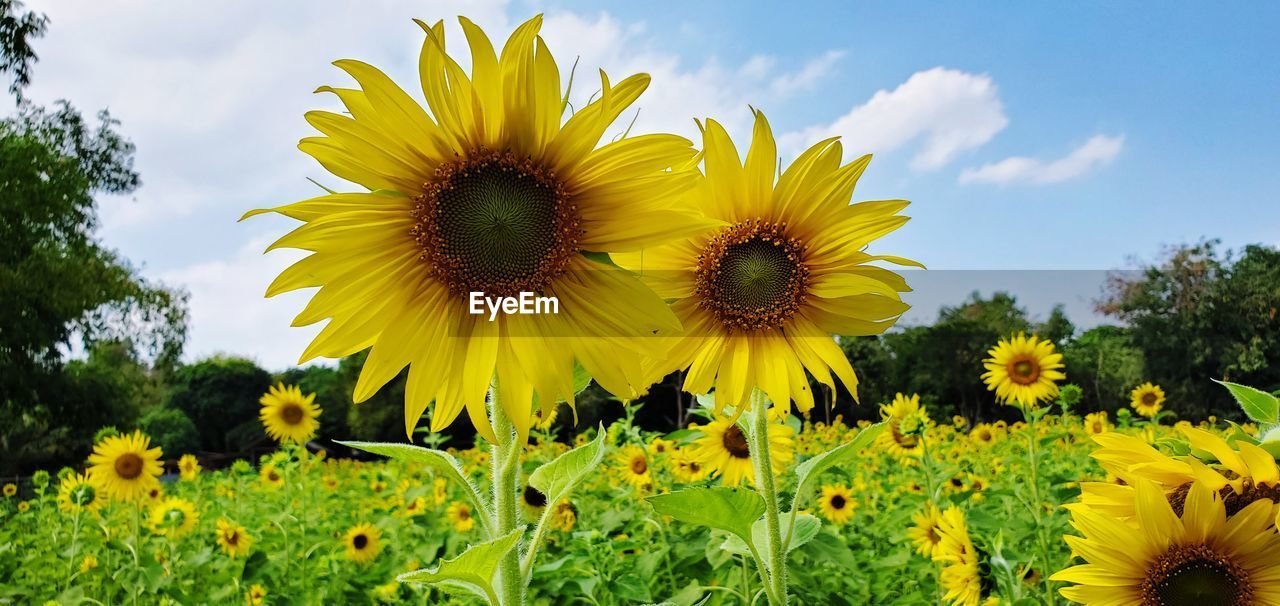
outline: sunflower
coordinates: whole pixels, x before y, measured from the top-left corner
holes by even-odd
[[[245,594],[245,601],[247,606],[260,606],[264,604],[267,593],[264,587],[259,584],[253,584]]]
[[[381,549],[381,531],[369,523],[361,523],[349,529],[346,533],[344,540],[346,557],[351,561],[361,564],[370,562],[377,556]]]
[[[1104,411],[1087,414],[1083,421],[1083,425],[1085,430],[1088,435],[1096,435],[1110,431],[1111,426],[1108,420],[1108,414]]]
[[[88,474],[72,474],[63,479],[60,483],[57,498],[58,508],[65,513],[96,512],[101,508],[104,502],[101,488],[96,483]]]
[[[150,448],[150,438],[136,430],[133,434],[108,436],[97,444],[88,459],[90,466],[87,473],[110,498],[126,501],[135,501],[147,496],[151,490],[160,487],[157,479],[163,470],[159,461],[162,455],[161,447]]]
[[[446,479],[441,477],[438,477],[433,480],[432,495],[433,502],[438,506],[444,503],[448,496],[448,483]]]
[[[225,519],[220,518],[216,524],[216,542],[219,546],[229,557],[234,558],[247,555],[251,548],[253,540],[244,527],[233,523]]]
[[[1144,606],[1166,606],[1178,604],[1280,604],[1280,539],[1271,527],[1273,503],[1268,500],[1256,501],[1229,518],[1224,501],[1213,489],[1196,481],[1189,487],[1182,513],[1177,514],[1157,484],[1143,481],[1136,486],[1136,525],[1087,508],[1073,509],[1073,525],[1083,536],[1065,536],[1073,552],[1087,562],[1053,574],[1051,580],[1076,584],[1061,590],[1062,596],[1085,605],[1134,604]]]
[[[536,488],[527,484],[521,494],[521,505],[527,516],[533,520],[537,520],[545,509],[547,504],[547,496]]]
[[[269,488],[278,488],[284,485],[285,481],[283,476],[278,467],[273,463],[267,463],[261,467],[259,474],[260,481]]]
[[[656,457],[665,455],[673,450],[675,445],[673,441],[664,439],[658,436],[651,438],[646,446],[646,451],[651,455]]]
[[[99,561],[95,554],[88,554],[83,558],[79,570],[81,574],[86,573],[99,567]]]
[[[1166,398],[1163,389],[1157,385],[1147,382],[1132,390],[1130,403],[1132,408],[1140,415],[1147,418],[1154,418],[1160,411]]]
[[[793,400],[801,414],[813,408],[814,400],[805,371],[834,390],[834,375],[855,396],[858,378],[832,335],[863,336],[884,333],[908,307],[898,294],[910,290],[899,275],[869,263],[919,264],[899,257],[873,256],[863,251],[869,243],[903,225],[908,219],[897,214],[909,203],[896,200],[849,204],[855,184],[870,160],[870,155],[841,166],[843,148],[836,138],[824,140],[805,151],[780,175],[775,140],[764,114],[754,110],[754,134],[744,162],[724,128],[714,120],[707,119],[703,129],[705,177],[691,195],[691,203],[719,224],[682,240],[613,258],[621,265],[642,272],[661,296],[669,300],[684,329],[660,363],[663,371],[687,369],[683,390],[701,395],[715,389],[717,413],[728,405],[742,411],[755,387],[762,389],[774,405],[789,409]]]
[[[565,119],[568,104],[557,64],[539,34],[540,15],[519,26],[498,54],[481,28],[461,17],[472,60],[470,75],[446,52],[443,23],[418,23],[426,34],[418,65],[429,113],[379,69],[353,59],[334,62],[357,82],[359,88],[321,87],[345,104],[346,113],[312,111],[305,117],[323,136],[306,138],[298,146],[332,173],[365,189],[355,193],[334,193],[269,210],[305,222],[270,248],[299,248],[312,254],[283,272],[267,291],[268,296],[302,288],[320,287],[294,325],[330,321],[301,356],[304,361],[320,356],[340,358],[372,347],[355,388],[354,401],[363,402],[409,366],[404,415],[408,434],[432,401],[431,429],[442,430],[465,408],[479,433],[491,442],[496,439],[485,413],[486,391],[496,376],[499,401],[521,437],[530,430],[534,393],[544,409],[574,399],[573,372],[576,361],[605,389],[628,400],[640,396],[656,378],[640,362],[659,353],[659,339],[639,338],[676,332],[680,325],[663,301],[636,277],[604,261],[609,253],[639,250],[705,229],[708,222],[680,205],[679,194],[697,184],[697,171],[668,169],[688,165],[695,153],[689,140],[668,133],[616,138],[597,148],[614,122],[646,89],[651,78],[640,73],[615,83],[601,72],[600,93]],[[525,293],[557,299],[558,314],[472,314],[471,293],[504,298]]]
[[[558,417],[558,405],[550,408],[548,412],[540,407],[533,412],[533,426],[538,429],[544,431],[549,430],[555,422]]]
[[[446,518],[453,526],[455,532],[467,532],[473,528],[475,524],[475,519],[473,518],[471,508],[465,503],[454,501],[446,508]]]
[[[990,358],[984,360],[985,373],[981,376],[990,391],[995,391],[998,399],[1006,403],[1012,403],[1027,407],[1032,407],[1055,396],[1059,389],[1056,382],[1065,379],[1063,355],[1055,352],[1053,343],[1033,335],[1029,338],[1021,333],[1008,340],[1001,339],[996,346],[988,351]]]
[[[6,498],[11,498],[15,496],[18,492],[18,488],[16,484],[12,483],[6,483],[3,487],[3,496]]]
[[[929,422],[927,414],[920,405],[918,394],[907,397],[899,392],[890,404],[881,406],[881,415],[887,428],[877,436],[877,441],[886,451],[899,456],[919,454],[923,449],[923,434]]]
[[[853,498],[852,490],[843,485],[827,485],[822,487],[821,494],[817,501],[819,509],[824,518],[837,525],[843,525],[852,518],[857,505]]]
[[[691,483],[700,481],[708,475],[708,471],[693,451],[693,448],[685,447],[674,450],[670,460],[671,471],[676,480],[682,483]]]
[[[945,592],[943,599],[949,601],[952,606],[976,606],[982,602],[982,582],[979,554],[970,537],[963,511],[953,505],[942,513],[938,522],[937,531],[941,539],[935,551],[935,559],[944,564],[938,581]]]
[[[649,462],[644,448],[634,445],[622,448],[615,458],[615,463],[618,473],[626,483],[636,488],[641,488],[652,483]]]
[[[418,496],[411,499],[402,499],[402,505],[400,511],[401,515],[408,517],[412,517],[420,515],[426,512],[427,504],[426,497]]]
[[[937,557],[942,539],[939,529],[942,515],[933,504],[927,504],[924,510],[913,514],[912,518],[914,525],[907,529],[907,536],[916,546],[916,551],[921,555],[931,558]]]
[[[745,479],[754,486],[755,481],[747,437],[741,426],[729,419],[718,419],[703,426],[692,426],[701,432],[702,436],[696,440],[693,454],[712,477],[720,476],[725,486],[738,486]],[[788,425],[770,422],[768,432],[772,469],[775,474],[782,473],[793,458],[793,430]]]
[[[320,408],[314,404],[315,394],[304,395],[298,386],[286,386],[281,383],[271,387],[259,400],[261,406],[260,417],[267,435],[279,442],[305,443],[315,435],[319,427]]]
[[[568,499],[562,499],[555,507],[552,512],[551,521],[553,528],[562,532],[571,532],[576,523],[577,519],[577,510]]]
[[[995,427],[985,423],[981,423],[974,426],[968,435],[971,441],[977,444],[985,446],[990,445],[998,440],[998,433]]]
[[[201,465],[196,457],[190,454],[186,454],[179,458],[178,466],[181,479],[185,481],[191,481],[197,478],[202,469]]]
[[[196,526],[199,516],[196,506],[190,501],[177,497],[168,497],[161,500],[151,508],[149,519],[151,529],[156,534],[173,538],[178,538],[187,534]]]

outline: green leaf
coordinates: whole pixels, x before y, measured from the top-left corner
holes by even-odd
[[[620,598],[628,602],[648,602],[653,599],[647,585],[644,580],[634,573],[626,573],[612,580],[610,586],[610,590],[616,598]]]
[[[824,471],[834,466],[848,462],[858,455],[860,451],[870,446],[872,441],[884,428],[883,422],[865,428],[856,435],[853,440],[835,448],[814,456],[799,464],[795,470],[797,481],[795,496],[792,503],[792,508],[796,507],[797,501],[801,495],[807,494],[808,484],[815,479]]]
[[[1273,395],[1254,388],[1234,383],[1214,380],[1229,390],[1249,418],[1259,423],[1274,424],[1280,421],[1280,399]]]
[[[568,496],[572,489],[586,478],[600,463],[604,457],[606,433],[601,425],[593,441],[568,451],[536,469],[529,478],[528,483],[546,496],[549,506]]]
[[[751,541],[752,525],[765,512],[765,502],[756,492],[722,487],[710,488],[691,488],[667,494],[651,496],[646,499],[657,513],[670,516],[683,522],[727,531],[747,541]]]
[[[523,533],[523,529],[517,529],[496,540],[471,546],[455,558],[443,560],[435,569],[424,569],[399,575],[397,579],[402,582],[427,584],[449,593],[470,593],[484,598],[492,605],[497,605],[498,601],[493,588],[493,582],[499,563],[512,549],[516,548]]]
[[[788,554],[815,538],[821,529],[821,520],[811,514],[798,514],[795,523],[795,530],[790,544],[787,549]],[[747,545],[735,535],[726,539],[722,545],[722,549],[738,555],[749,555],[750,551]],[[754,544],[759,545],[767,544],[767,526],[765,520],[762,518],[753,523],[752,532]],[[784,537],[789,534],[791,519],[789,514],[782,514],[780,533]]]
[[[476,487],[467,477],[457,459],[447,452],[404,443],[363,442],[359,441],[334,441],[345,446],[398,460],[423,464],[437,473],[463,486],[468,500],[483,515],[479,516],[482,524],[487,524],[491,514],[487,502],[480,494]]]

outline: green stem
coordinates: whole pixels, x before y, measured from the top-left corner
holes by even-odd
[[[761,568],[761,576],[768,591],[770,603],[774,606],[785,606],[788,600],[787,585],[786,554],[783,549],[780,525],[780,515],[777,491],[772,466],[768,435],[769,423],[766,398],[763,392],[757,388],[753,392],[751,399],[752,430],[748,432],[750,454],[754,467],[757,490],[766,503],[765,522],[768,542],[766,551],[767,569]]]
[[[1038,448],[1037,416],[1031,407],[1024,407],[1023,411],[1027,424],[1028,453],[1031,479],[1032,513],[1036,528],[1035,532],[1041,558],[1040,564],[1045,592],[1045,602],[1050,606],[1055,603],[1054,591],[1048,579],[1049,571],[1049,555],[1050,551],[1045,534],[1045,526],[1043,518],[1043,504],[1040,494],[1039,486],[1038,461],[1039,457]]]
[[[74,575],[75,563],[77,552],[80,523],[82,508],[76,503],[76,509],[73,520],[73,528],[70,555],[68,559],[68,587]]]
[[[516,529],[518,513],[519,460],[523,449],[516,439],[513,426],[500,403],[496,382],[490,390],[490,414],[492,426],[497,438],[492,458],[492,484],[494,512],[494,521],[491,526],[496,530],[493,539],[505,536]],[[499,564],[499,585],[497,589],[497,605],[502,606],[515,606],[523,604],[524,579],[522,574],[518,547],[509,551]]]

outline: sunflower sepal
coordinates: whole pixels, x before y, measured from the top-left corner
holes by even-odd
[[[463,487],[466,497],[476,509],[483,513],[479,518],[482,524],[487,525],[492,516],[492,510],[489,502],[467,476],[457,459],[447,452],[410,444],[377,442],[349,441],[335,441],[335,443],[351,448],[394,459],[422,464]]]
[[[448,593],[467,593],[479,596],[492,606],[498,606],[499,602],[494,587],[494,579],[499,563],[511,550],[516,548],[524,533],[524,529],[516,529],[504,536],[492,541],[472,545],[455,558],[442,560],[435,568],[419,570],[399,575],[396,580],[406,583],[417,583],[429,585]]]

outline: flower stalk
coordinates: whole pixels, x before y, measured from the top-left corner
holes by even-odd
[[[769,445],[769,421],[767,409],[768,401],[762,391],[756,387],[751,396],[751,414],[752,428],[748,433],[750,453],[754,468],[757,491],[764,500],[767,543],[764,556],[766,564],[760,571],[771,606],[784,606],[788,603],[787,586],[786,554],[783,548],[780,524],[780,510]]]

